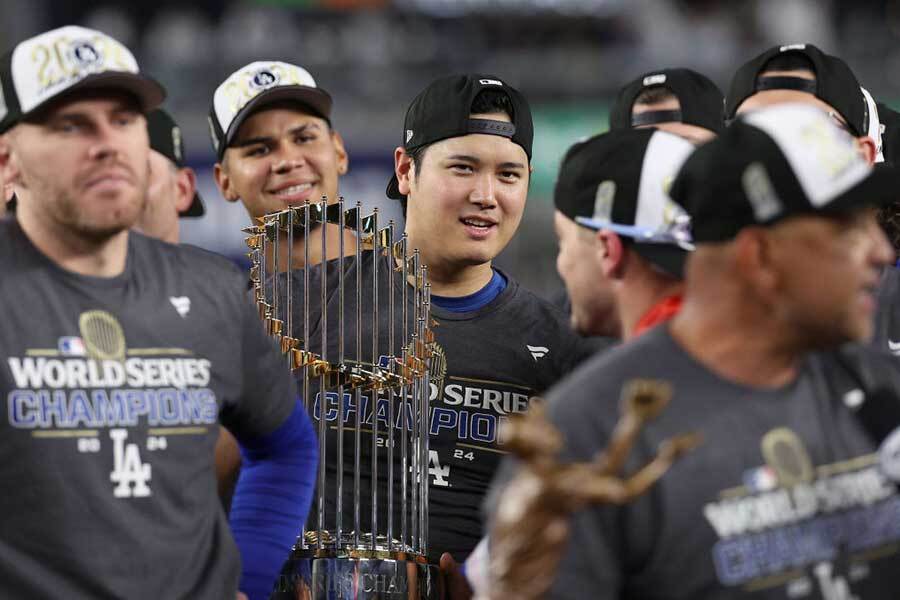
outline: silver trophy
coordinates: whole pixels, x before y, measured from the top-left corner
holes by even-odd
[[[323,198],[264,216],[247,229],[253,291],[260,315],[269,334],[275,337],[301,385],[303,401],[318,430],[319,454],[317,492],[310,516],[282,570],[271,599],[431,599],[444,597],[437,567],[427,563],[429,415],[429,373],[434,345],[430,307],[430,285],[417,251],[410,251],[405,234],[395,241],[394,222],[380,229],[377,211],[363,217],[360,205],[345,210],[343,198],[331,205]],[[303,269],[291,271],[297,241],[302,239]],[[328,235],[339,237],[338,257],[328,261]],[[321,261],[310,266],[310,245],[321,243]],[[355,247],[345,248],[344,229],[355,232]]]

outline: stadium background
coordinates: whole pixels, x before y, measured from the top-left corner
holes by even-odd
[[[344,137],[351,159],[350,173],[342,180],[341,191],[348,201],[374,205],[401,221],[398,204],[384,198],[384,188],[392,168],[392,150],[400,141],[404,111],[414,95],[436,76],[463,71],[495,73],[525,92],[532,106],[535,120],[534,171],[527,210],[519,233],[497,264],[542,295],[549,297],[561,286],[554,269],[555,241],[552,231],[552,190],[558,163],[566,148],[578,138],[605,130],[611,101],[619,85],[647,70],[668,66],[689,66],[711,76],[724,90],[735,67],[772,44],[807,41],[845,59],[874,97],[900,109],[900,0],[746,0],[739,2],[708,0],[246,0],[241,2],[146,0],[112,3],[93,0],[1,0],[0,40],[4,48],[46,29],[72,23],[104,30],[133,49],[143,70],[162,82],[170,93],[165,105],[182,125],[189,162],[198,172],[208,214],[200,220],[183,220],[183,239],[242,261],[244,250],[240,229],[248,223],[243,207],[221,200],[211,178],[213,155],[205,123],[213,89],[233,70],[252,60],[279,59],[304,66],[335,99],[333,123]]]

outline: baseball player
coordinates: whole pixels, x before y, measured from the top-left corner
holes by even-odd
[[[277,61],[258,61],[246,65],[229,76],[214,92],[209,121],[217,162],[214,169],[216,183],[223,197],[230,202],[241,201],[252,219],[310,200],[317,202],[326,196],[330,203],[338,200],[338,179],[348,171],[349,161],[342,139],[331,123],[332,98],[303,67]],[[345,247],[350,248],[356,239],[347,231],[339,231],[337,225],[329,224],[326,236],[328,259],[338,257],[340,236],[344,235]],[[310,263],[321,262],[321,229],[309,233]],[[304,239],[300,235],[296,240],[292,267],[302,267]],[[282,266],[287,264],[286,254],[281,259]]]
[[[596,136],[572,146],[562,163],[554,195],[556,208],[555,227],[559,241],[557,267],[572,301],[572,323],[583,334],[594,334],[591,324],[604,322],[605,313],[596,314],[596,288],[609,286],[612,290],[621,339],[627,340],[675,314],[681,302],[683,264],[691,248],[688,215],[669,198],[666,191],[681,165],[694,148],[691,143],[673,134],[653,129],[625,129]]]
[[[697,146],[712,139],[724,129],[724,96],[717,86],[704,75],[687,68],[671,68],[648,72],[631,81],[620,90],[610,114],[610,130],[652,127],[678,135]]]
[[[893,252],[878,228],[871,205],[892,201],[897,173],[872,169],[859,153],[854,139],[817,108],[792,104],[763,109],[747,115],[687,159],[670,193],[691,214],[695,250],[686,261],[684,302],[681,311],[667,324],[591,361],[550,393],[549,415],[565,436],[567,460],[590,461],[609,440],[623,384],[636,378],[653,378],[672,385],[670,407],[643,430],[626,465],[624,478],[648,462],[664,439],[695,430],[704,442],[681,459],[647,494],[624,506],[592,506],[573,515],[571,534],[550,598],[582,597],[587,589],[592,598],[788,598],[879,598],[900,584],[899,558],[893,549],[900,530],[890,525],[900,500],[892,478],[900,474],[894,453],[876,453],[887,432],[899,425],[896,392],[900,377],[890,358],[866,346],[838,347],[869,337],[879,270],[893,260]],[[814,139],[818,152],[809,152],[809,140]],[[890,418],[871,418],[885,409]]]
[[[150,155],[150,180],[146,205],[136,224],[134,229],[146,235],[172,243],[179,243],[179,217],[201,217],[205,212],[203,202],[197,190],[195,173],[193,169],[184,165],[185,153],[181,130],[171,116],[162,109],[157,109],[147,114],[147,124],[151,150]]]
[[[0,504],[7,517],[0,526],[0,596],[7,598],[234,598],[239,585],[254,600],[268,595],[280,562],[309,506],[317,451],[308,419],[296,400],[295,387],[245,295],[242,274],[226,260],[196,248],[169,244],[129,231],[144,209],[150,157],[145,113],[163,101],[162,86],[141,74],[130,50],[99,31],[69,25],[25,40],[0,58],[0,82],[6,105],[0,125],[0,170],[18,197],[17,219],[0,222],[0,256],[4,262],[0,301],[5,320],[0,336],[4,359],[0,372],[0,396],[4,401],[0,470],[5,485]],[[221,421],[240,440],[246,459],[232,509],[233,537],[216,496],[212,452]]]
[[[726,119],[732,120],[737,116],[762,107],[788,102],[808,103],[825,110],[837,124],[852,134],[860,152],[867,161],[873,164],[878,152],[876,142],[869,134],[867,105],[859,83],[847,64],[840,58],[826,54],[812,44],[787,44],[771,48],[741,66],[733,77],[726,101]]]

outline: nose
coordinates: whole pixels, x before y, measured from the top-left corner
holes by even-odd
[[[101,161],[118,156],[120,150],[118,146],[119,137],[118,133],[109,123],[95,123],[94,134],[94,142],[89,149],[89,155],[91,159]]]
[[[478,205],[482,208],[492,208],[498,204],[495,197],[494,178],[492,173],[487,172],[476,177],[475,186],[469,197],[470,202]]]
[[[871,255],[873,262],[880,266],[892,264],[896,259],[896,253],[894,248],[889,241],[882,227],[874,220],[870,228],[873,241],[873,247]]]
[[[274,174],[282,174],[287,173],[294,169],[304,166],[306,161],[301,153],[294,151],[282,153],[272,164],[271,169]]]

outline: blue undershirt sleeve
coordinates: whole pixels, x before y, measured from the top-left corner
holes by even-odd
[[[244,437],[238,438],[243,462],[232,502],[230,516],[231,529],[241,555],[242,569],[239,589],[252,600],[267,600],[281,568],[307,517],[316,481],[318,450],[317,438],[302,403],[298,401],[292,413],[284,423],[269,435],[250,438]]]

